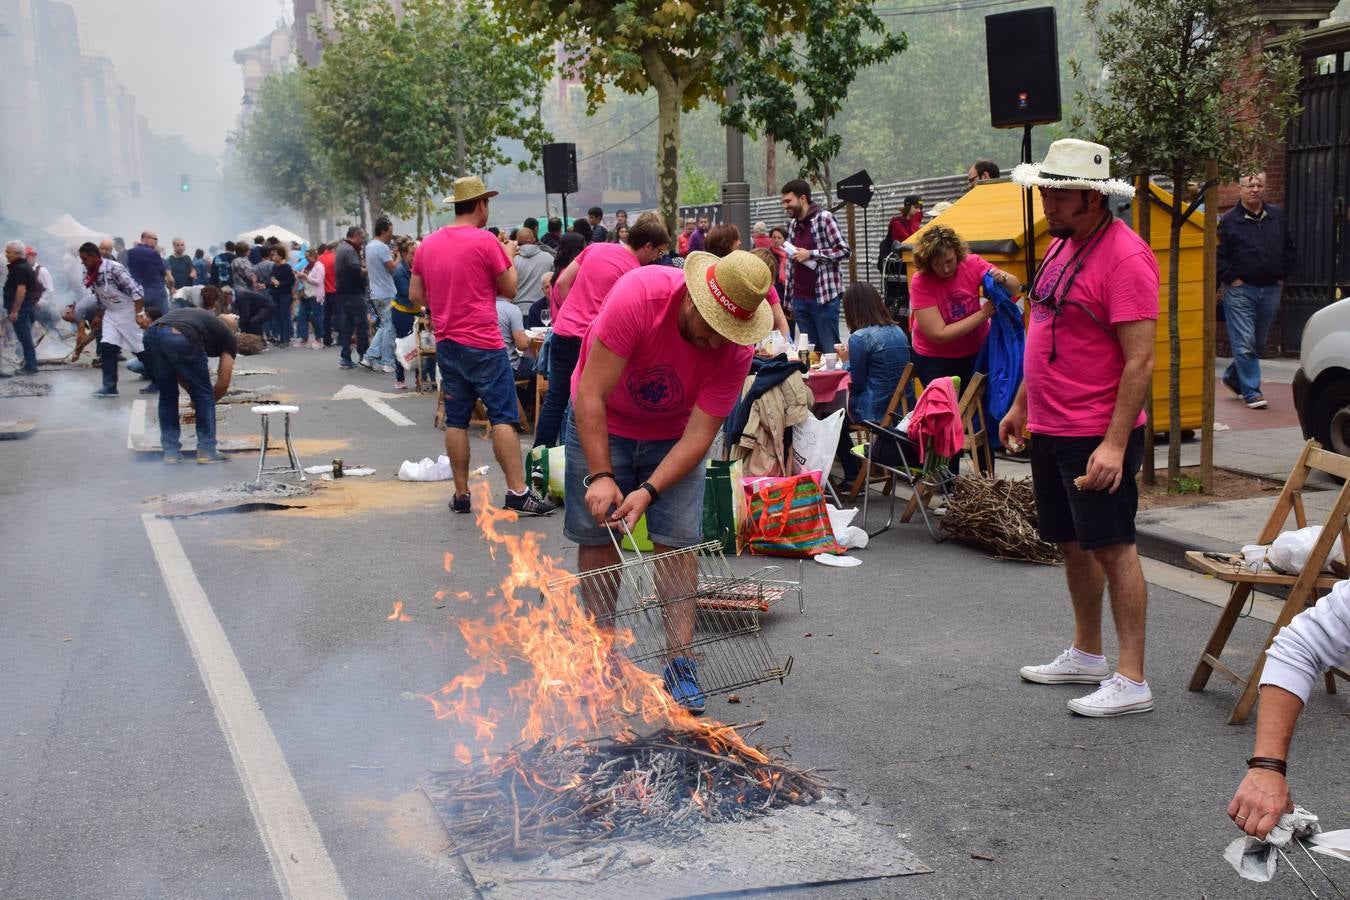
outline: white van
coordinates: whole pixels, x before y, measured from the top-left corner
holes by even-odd
[[[1305,326],[1301,347],[1300,367],[1293,381],[1293,396],[1304,437],[1317,439],[1324,447],[1344,455],[1350,455],[1350,297],[1333,303],[1315,312]]]

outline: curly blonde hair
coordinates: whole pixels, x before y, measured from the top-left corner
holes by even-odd
[[[955,251],[958,264],[969,254],[969,246],[950,226],[934,224],[924,230],[913,250],[914,265],[918,272],[931,272],[931,264],[949,250]]]

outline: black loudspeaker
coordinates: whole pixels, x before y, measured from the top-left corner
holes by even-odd
[[[1009,128],[1058,122],[1061,118],[1061,101],[1055,8],[1042,7],[986,16],[986,41],[991,123],[994,128]]]
[[[576,143],[551,143],[543,146],[543,162],[545,194],[569,194],[578,192]]]

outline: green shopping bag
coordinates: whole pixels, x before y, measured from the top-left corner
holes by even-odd
[[[530,450],[526,458],[526,481],[542,495],[561,503],[564,497],[565,450],[564,446],[552,447],[537,446]]]
[[[721,542],[725,553],[738,554],[745,520],[745,501],[741,485],[743,468],[741,461],[709,460],[706,466],[702,526],[702,536],[705,541],[716,540]]]

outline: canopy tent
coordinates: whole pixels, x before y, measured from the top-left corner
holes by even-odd
[[[72,245],[89,241],[97,241],[110,237],[107,233],[101,232],[84,225],[68,214],[64,214],[45,229],[46,233],[63,240]]]
[[[289,247],[292,242],[303,245],[307,243],[306,239],[276,224],[270,224],[257,229],[253,229],[240,233],[235,240],[245,242],[251,245],[255,237],[261,235],[264,239],[274,237]]]

